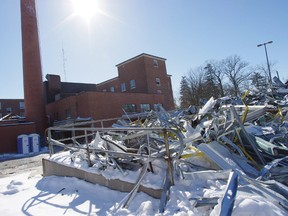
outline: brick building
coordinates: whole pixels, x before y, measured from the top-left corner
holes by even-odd
[[[4,117],[9,114],[17,116],[24,117],[25,108],[24,103],[24,99],[0,99],[0,120],[3,116]]]
[[[59,122],[81,118],[87,118],[95,120],[120,117],[124,113],[123,109],[129,113],[148,111],[152,109],[155,104],[161,104],[166,110],[170,110],[174,108],[174,104],[170,77],[167,73],[165,63],[166,59],[146,54],[142,54],[116,65],[118,69],[118,76],[105,82],[98,84],[90,84],[61,82],[60,76],[54,75],[46,75],[47,81],[43,82],[42,77],[41,62],[36,9],[35,0],[20,0],[21,18],[22,48],[23,70],[24,100],[1,100],[0,105],[0,117],[5,116],[9,113],[16,115],[23,116],[24,110],[26,122],[17,120],[7,121],[0,121],[0,153],[15,152],[17,148],[17,137],[22,134],[38,133],[41,137],[45,136],[44,132],[47,127]],[[23,105],[25,100],[25,111]]]
[[[1,100],[0,105],[0,110],[1,116],[11,113],[22,116],[24,112],[24,105],[23,101],[25,101],[25,114],[26,122],[17,120],[7,121],[0,121],[0,152],[15,152],[17,148],[17,136],[24,133],[26,134],[37,133],[42,137],[46,128],[57,122],[65,121],[79,118],[87,118],[95,120],[120,117],[123,113],[123,109],[129,113],[148,111],[152,109],[155,104],[160,104],[167,110],[174,109],[174,104],[170,77],[167,73],[165,63],[166,59],[159,57],[146,54],[142,54],[116,65],[118,69],[118,76],[99,84],[90,84],[61,82],[60,76],[54,75],[46,75],[47,81],[42,82],[42,76],[37,19],[35,0],[20,0],[21,16],[22,49],[23,69],[24,100]]]
[[[118,76],[98,84],[61,82],[60,76],[48,74],[45,81],[41,84],[44,91],[43,99],[47,117],[45,122],[44,129],[55,124],[53,123],[64,123],[76,120],[78,117],[99,120],[113,118],[117,118],[123,115],[125,110],[126,113],[138,113],[152,110],[156,104],[161,104],[166,110],[170,110],[174,109],[174,103],[171,82],[171,77],[167,74],[165,61],[166,59],[144,53],[135,57],[116,65],[118,72]],[[35,133],[38,127],[36,123],[25,119],[28,121],[18,120],[0,121],[0,153],[17,151],[17,136],[21,134],[28,134]],[[24,99],[0,99],[0,115],[4,116],[10,113],[24,117],[25,108],[24,105]],[[108,122],[105,126],[111,126],[112,122]],[[8,146],[7,143],[14,143]],[[25,101],[29,106],[29,101]]]
[[[128,113],[133,113],[149,111],[157,104],[161,104],[165,109],[169,110],[174,109],[174,103],[170,75],[167,74],[165,61],[166,59],[144,53],[135,57],[116,65],[118,72],[118,76],[99,84],[89,84],[61,82],[60,76],[48,74],[44,83],[44,89],[46,101],[46,113],[48,117],[50,125],[57,121],[61,121],[69,119],[76,119],[77,117],[86,118],[91,118],[95,120],[119,117],[124,114],[123,110]]]

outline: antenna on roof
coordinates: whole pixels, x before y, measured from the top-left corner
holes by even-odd
[[[63,41],[62,44],[62,51],[63,65],[64,79],[65,83],[66,81],[66,64],[64,63],[68,60],[65,58],[64,46],[63,48]]]

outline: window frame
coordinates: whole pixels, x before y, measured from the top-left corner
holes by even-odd
[[[161,86],[161,82],[160,78],[156,77],[158,78],[155,78],[156,86]]]
[[[136,104],[124,104],[123,107],[124,111],[128,113],[133,113],[137,112],[137,109]]]
[[[131,90],[136,88],[136,82],[133,78],[133,80],[130,80],[130,88]]]
[[[160,111],[159,105],[160,106],[163,108],[163,104],[159,103],[155,104],[153,104],[153,109],[156,111]]]
[[[153,67],[158,68],[159,66],[158,61],[155,59],[153,59]]]
[[[54,119],[54,121],[59,121],[59,112],[55,112],[53,113]]]
[[[25,109],[25,105],[24,101],[20,101],[19,104],[19,108],[20,110],[24,110]]]
[[[67,108],[69,109],[65,109],[65,119],[71,119],[72,117],[72,113],[71,108]]]
[[[121,92],[123,92],[127,91],[126,87],[126,83],[121,83]]]
[[[7,106],[6,111],[7,114],[12,113],[12,107],[8,107]]]
[[[143,104],[140,104],[140,111],[143,112],[150,112],[151,110],[151,105],[147,103]],[[148,107],[149,105],[148,110],[146,106],[148,105]]]

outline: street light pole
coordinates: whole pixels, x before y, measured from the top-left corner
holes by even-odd
[[[273,41],[271,41],[261,44],[257,45],[257,47],[260,47],[264,45],[266,57],[267,64],[269,77],[269,83],[272,88],[272,79],[271,75],[270,66],[268,58],[267,50],[266,45],[267,44],[273,43]]]

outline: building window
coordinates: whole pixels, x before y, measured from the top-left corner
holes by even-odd
[[[140,104],[141,113],[142,112],[147,112],[151,111],[150,104]]]
[[[54,114],[54,120],[57,121],[59,120],[59,114],[60,113],[56,112]]]
[[[56,94],[55,97],[55,101],[57,101],[61,99],[61,94]]]
[[[154,110],[156,111],[160,111],[160,107],[162,107],[162,104],[158,103],[159,104],[154,104]]]
[[[12,113],[12,109],[13,108],[10,107],[6,108],[6,110],[7,114]]]
[[[24,112],[20,112],[19,115],[21,117],[25,117],[25,113]]]
[[[121,91],[124,92],[126,91],[126,84],[125,83],[121,83]]]
[[[2,118],[2,113],[0,113],[0,118]]]
[[[153,67],[157,67],[158,69],[158,61],[157,60],[153,60]]]
[[[135,89],[136,87],[136,85],[135,80],[130,80],[130,89]]]
[[[125,112],[129,113],[136,112],[136,104],[125,104],[123,108],[124,108]]]
[[[66,109],[65,112],[65,118],[67,119],[71,118],[71,109]]]
[[[113,86],[111,87],[110,88],[110,92],[115,92],[115,88]]]
[[[161,85],[160,78],[156,78],[156,85],[159,86]]]
[[[24,102],[22,100],[20,103],[19,101],[19,105],[20,109],[24,110],[25,108]]]

